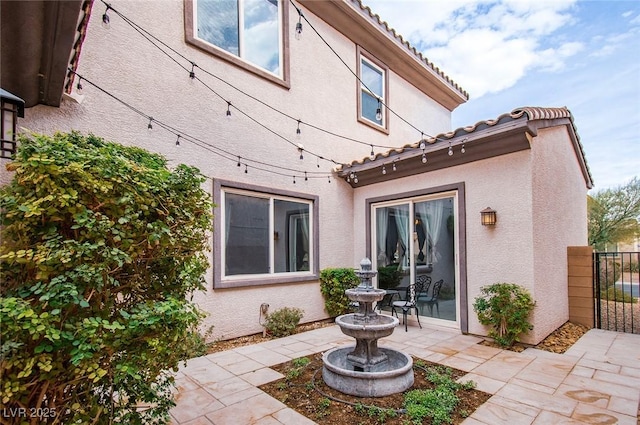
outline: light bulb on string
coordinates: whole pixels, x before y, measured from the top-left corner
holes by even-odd
[[[231,109],[230,111],[231,106],[231,102],[229,101],[227,101],[227,108],[226,115],[227,117],[231,117]]]
[[[381,102],[378,98],[378,106],[376,110],[376,113],[375,117],[377,121],[381,121],[382,119]]]
[[[448,154],[449,156],[453,156],[454,153],[451,145],[451,142],[449,142]]]
[[[102,27],[106,29],[110,29],[110,18],[108,14],[108,11],[111,9],[109,5],[107,5],[104,13],[102,16]]]
[[[463,155],[466,151],[465,146],[466,145],[462,144],[461,151],[461,152]]]
[[[303,152],[304,152],[304,148],[302,144],[298,143],[297,148],[300,155],[299,154],[299,159],[302,160],[304,159]]]
[[[387,171],[386,172],[386,167],[383,163],[382,170],[382,174],[385,175],[386,175]]]
[[[371,145],[371,150],[369,158],[372,161],[376,160],[375,159],[375,155],[373,147],[373,145]]]
[[[427,159],[426,152],[425,154],[423,150],[422,158],[421,160],[423,164],[427,163]]]
[[[302,36],[302,31],[303,29],[301,20],[302,18],[302,14],[299,10],[299,20],[297,24],[296,23],[295,34],[295,38],[296,40],[300,40]]]
[[[317,157],[317,168],[321,168],[320,167],[319,161],[320,157]]]
[[[189,74],[189,78],[191,79],[192,82],[195,78],[195,73],[194,69],[196,65],[194,62],[191,62],[192,66],[191,70]]]
[[[299,118],[297,121],[296,137],[299,139],[301,138],[301,132],[300,125],[301,121]]]
[[[329,175],[328,178],[328,183],[331,183],[331,179]]]
[[[147,128],[148,130],[152,130],[153,128],[152,121],[153,123],[153,117],[149,117],[149,122]]]
[[[82,95],[83,93],[83,87],[81,82],[82,80],[83,79],[79,77],[76,87],[76,90],[79,95]]]
[[[420,149],[424,151],[426,147],[426,142],[424,138],[424,133],[421,133],[421,138],[419,146]]]
[[[296,184],[295,175],[293,177],[293,184]]]
[[[306,170],[304,173],[305,175],[305,179],[303,180],[308,181],[308,178]]]
[[[175,144],[176,146],[180,146],[180,141],[181,135],[177,135],[177,138]]]
[[[394,172],[397,171],[396,163],[394,161],[392,168],[392,169]]]
[[[359,181],[357,175],[357,174],[354,173],[353,183],[354,182],[356,185]]]
[[[241,157],[239,156],[238,155],[237,167],[240,167],[241,166],[241,162],[239,161],[241,161]]]
[[[245,174],[248,174],[248,166],[249,165],[245,164],[245,172],[244,170]]]

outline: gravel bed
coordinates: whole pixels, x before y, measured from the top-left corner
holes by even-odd
[[[601,303],[601,314],[602,318],[601,325],[601,329],[631,333],[640,334],[640,303],[637,302],[633,304],[602,300]]]

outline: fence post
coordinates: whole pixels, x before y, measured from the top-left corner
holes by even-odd
[[[571,322],[581,324],[593,328],[595,323],[593,286],[594,282],[593,275],[593,248],[589,246],[571,246],[567,248],[568,273],[569,319]]]

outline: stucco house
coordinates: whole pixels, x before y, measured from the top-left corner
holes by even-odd
[[[174,164],[185,163],[198,167],[211,180],[206,184],[216,203],[211,259],[206,292],[196,294],[195,301],[209,314],[202,329],[214,326],[212,337],[224,339],[260,332],[261,305],[268,304],[270,311],[292,305],[305,310],[304,323],[327,318],[318,280],[320,270],[330,267],[356,267],[364,256],[371,258],[376,268],[392,268],[400,272],[400,288],[418,280],[442,281],[439,300],[420,309],[421,323],[453,327],[465,333],[486,334],[471,307],[482,286],[497,282],[514,282],[529,288],[537,302],[528,342],[538,342],[568,319],[566,247],[587,244],[586,193],[592,182],[571,113],[565,108],[518,108],[495,119],[451,131],[451,112],[468,99],[467,93],[358,0],[242,0],[213,3],[202,0],[177,0],[157,2],[77,0],[60,2],[2,2],[2,88],[25,100],[25,117],[18,121],[20,132],[78,131],[161,153]],[[490,206],[496,213],[495,225],[482,225],[480,211]],[[12,177],[3,168],[2,182]]]

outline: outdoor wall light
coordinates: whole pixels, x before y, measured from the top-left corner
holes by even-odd
[[[480,212],[481,214],[481,221],[482,225],[488,226],[486,225],[492,226],[496,224],[497,218],[496,211],[488,207],[486,208]]]
[[[4,159],[10,159],[15,152],[16,148],[17,120],[18,117],[24,117],[24,100],[0,88],[0,97],[1,103],[0,110],[1,114],[0,119],[0,157]]]

